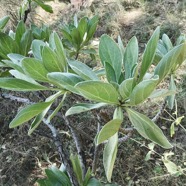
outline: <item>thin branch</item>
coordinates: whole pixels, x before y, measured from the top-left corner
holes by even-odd
[[[79,138],[78,132],[70,123],[68,119],[68,118],[63,115],[62,114],[63,120],[64,118],[65,123],[71,132],[73,139],[75,143],[78,154],[78,157],[80,161],[84,176],[85,176],[87,171],[86,168],[86,161],[84,152],[82,146],[83,148],[81,140]]]
[[[63,149],[62,143],[61,142],[59,138],[59,134],[55,127],[47,120],[43,119],[43,121],[48,127],[51,131],[52,133],[54,142],[56,147],[57,147],[61,162],[63,163],[65,167],[72,184],[75,186],[79,185],[78,184],[72,168],[71,163],[66,157],[68,157],[64,150]]]
[[[128,140],[128,138],[129,140],[132,135],[132,132],[129,132],[128,134],[123,137],[118,139],[118,143],[122,143]]]
[[[92,167],[92,172],[95,176],[96,173],[97,165],[98,165],[98,161],[99,159],[102,146],[102,144],[98,144],[100,145],[96,145],[95,147],[93,160]],[[99,119],[100,119],[98,115],[97,116],[98,121],[97,128],[97,135],[100,131],[100,126]]]
[[[31,102],[29,99],[25,98],[18,97],[10,94],[3,93],[2,95],[1,93],[2,98],[9,99],[13,101],[15,101],[28,104],[32,104],[35,102]]]
[[[165,99],[161,106],[159,112],[154,116],[155,117],[151,120],[156,123],[163,113],[166,106],[166,101]]]

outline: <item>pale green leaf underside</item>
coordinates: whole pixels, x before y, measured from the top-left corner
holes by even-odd
[[[79,103],[81,104],[77,104],[73,106],[69,109],[67,111],[65,115],[67,116],[80,113],[88,111],[94,109],[102,107],[107,105],[106,103],[88,104],[90,103]]]
[[[126,110],[128,114],[130,120],[132,124],[135,128],[140,134],[141,135],[145,138],[150,140],[157,144],[166,149],[172,148],[172,146],[164,135],[160,128],[151,120],[147,117],[146,116],[131,109],[127,108]]]
[[[118,132],[119,129],[122,122],[122,120],[118,119],[114,119],[105,124],[99,133],[97,139],[97,145],[98,145],[106,140],[107,140],[117,132]]]
[[[111,182],[112,173],[113,171],[114,165],[116,158],[117,151],[118,147],[117,144],[118,146],[118,133],[115,134],[115,135],[110,138],[109,139],[104,149],[103,156],[103,163],[105,171],[106,176],[108,181]]]
[[[21,110],[11,122],[9,126],[11,128],[17,127],[18,126],[31,119],[35,116],[39,114],[48,107],[51,103],[52,102],[45,102],[41,103],[37,103],[32,105],[27,106]]]
[[[50,89],[41,85],[38,85],[30,83],[26,81],[20,79],[10,78],[0,78],[0,88],[3,88],[8,90],[19,91],[34,91],[43,90],[47,90]]]
[[[78,61],[70,61],[68,62],[70,66],[74,71],[75,72],[81,77],[86,80],[99,80],[99,79],[95,73],[96,72],[91,71],[93,70],[85,64]]]

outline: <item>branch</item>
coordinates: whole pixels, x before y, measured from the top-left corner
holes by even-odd
[[[95,147],[93,161],[92,168],[92,172],[95,176],[96,173],[97,165],[98,165],[98,161],[99,159],[102,146],[102,144],[98,144],[100,145],[96,145]],[[97,130],[97,135],[100,131],[100,126],[99,119],[100,119],[98,115],[97,116],[98,121]]]
[[[79,140],[79,136],[77,130],[72,126],[67,118],[67,116],[66,118],[63,114],[62,116],[64,120],[65,122],[65,123],[71,132],[73,138],[75,142],[76,148],[78,153],[78,157],[80,161],[83,172],[84,175],[82,176],[85,176],[87,171],[86,168],[86,161],[84,152],[82,147],[82,143],[80,139]]]
[[[76,186],[78,185],[76,178],[74,175],[73,168],[72,170],[71,162],[65,157],[68,157],[64,150],[63,149],[62,143],[61,142],[59,138],[59,134],[55,127],[48,121],[45,119],[43,119],[43,122],[47,125],[50,130],[51,130],[54,142],[56,147],[57,147],[61,162],[63,163],[65,167],[72,184]]]
[[[155,117],[151,120],[156,123],[160,117],[163,113],[166,106],[166,102],[165,99],[161,106],[159,112],[154,116]]]

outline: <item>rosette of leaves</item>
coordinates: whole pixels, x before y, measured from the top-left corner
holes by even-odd
[[[154,62],[155,64],[159,63],[160,60],[170,51],[175,47],[181,45],[179,44],[183,44],[186,45],[186,38],[183,34],[178,37],[176,42],[174,46],[169,37],[165,34],[163,34],[161,39],[159,40],[155,56]],[[177,64],[176,62],[172,67],[169,72],[170,77],[169,90],[176,93],[177,89],[175,82],[175,77],[176,71],[182,64],[185,60],[186,56],[186,52],[184,52],[185,48],[183,46],[183,50],[180,54],[177,60]],[[173,94],[168,96],[167,95],[166,101],[167,99],[168,107],[171,109],[173,109],[175,100],[175,94]]]
[[[63,35],[63,41],[64,45],[67,49],[71,50],[70,55],[71,56],[76,56],[76,58],[77,58],[80,52],[87,54],[93,55],[95,54],[95,50],[88,45],[94,34],[95,33],[98,22],[98,16],[94,16],[93,18],[89,19],[88,17],[84,17],[79,20],[79,22],[78,23],[77,16],[74,16],[74,24],[64,25],[61,30]]]
[[[74,88],[79,91],[79,94],[86,98],[97,103],[94,104],[84,103],[80,103],[73,106],[66,112],[66,116],[87,111],[109,105],[115,106],[115,111],[113,114],[113,119],[104,125],[100,132],[96,137],[96,146],[102,143],[106,143],[103,155],[103,162],[107,179],[110,183],[117,152],[118,142],[118,132],[122,122],[123,122],[123,112],[126,112],[132,125],[143,137],[157,144],[166,149],[172,148],[172,146],[164,135],[160,128],[150,119],[145,115],[134,110],[134,107],[141,104],[151,96],[155,97],[160,96],[156,90],[157,87],[170,72],[173,67],[179,62],[178,59],[185,53],[186,45],[184,43],[172,48],[168,53],[164,55],[155,68],[153,74],[148,75],[148,71],[154,59],[159,39],[160,28],[158,27],[153,34],[147,44],[140,64],[138,60],[138,43],[136,37],[131,38],[126,47],[124,48],[120,38],[117,43],[107,35],[103,35],[100,40],[99,49],[99,55],[103,66],[105,70],[105,76],[104,81],[88,77],[88,79],[84,78],[85,72],[87,76],[89,71],[83,70],[80,72],[76,71],[85,81],[77,83]],[[69,65],[76,65],[76,70],[79,62],[73,62]]]

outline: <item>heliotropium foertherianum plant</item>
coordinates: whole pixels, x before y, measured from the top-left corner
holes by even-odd
[[[96,138],[96,146],[106,141],[106,143],[103,154],[103,162],[107,179],[110,183],[114,164],[116,158],[118,142],[118,132],[122,122],[123,122],[123,111],[126,112],[132,125],[143,137],[150,140],[164,148],[167,149],[171,148],[172,146],[164,135],[160,128],[150,119],[145,115],[134,110],[133,108],[138,105],[141,104],[150,97],[155,97],[159,96],[159,90],[156,92],[157,87],[170,72],[179,61],[180,57],[185,55],[186,44],[184,43],[172,48],[166,55],[165,54],[154,69],[153,73],[149,76],[148,71],[154,59],[159,38],[160,28],[158,27],[148,42],[144,51],[141,64],[138,61],[138,43],[136,37],[131,38],[125,49],[120,39],[118,40],[118,44],[107,35],[103,35],[100,40],[99,49],[99,55],[103,66],[105,70],[105,78],[98,79],[95,73],[90,73],[84,68],[75,68],[76,72],[80,76],[85,80],[76,84],[74,88],[84,97],[97,103],[93,104],[83,103],[75,105],[66,112],[66,116],[109,105],[115,106],[115,109],[112,120],[105,124],[99,133]],[[73,61],[69,64],[78,66],[78,61]],[[167,91],[162,91],[166,94],[167,94]],[[185,61],[185,58],[181,59]],[[53,74],[49,75],[49,77]]]
[[[181,44],[175,47],[166,54],[160,61],[155,68],[152,76],[147,76],[147,73],[153,61],[155,54],[159,38],[159,28],[157,28],[147,44],[141,63],[138,62],[138,43],[136,37],[131,38],[125,50],[120,39],[118,44],[107,35],[103,35],[100,40],[99,51],[100,59],[105,71],[104,78],[100,78],[100,73],[98,73],[83,63],[76,60],[72,60],[67,59],[63,45],[59,37],[55,32],[50,35],[49,44],[39,40],[34,40],[31,47],[34,58],[26,57],[19,54],[8,54],[9,60],[3,61],[13,69],[9,71],[13,77],[4,78],[0,78],[0,87],[6,89],[16,91],[51,91],[55,93],[43,102],[36,103],[27,106],[21,110],[17,114],[10,124],[11,128],[21,125],[31,119],[33,120],[30,126],[29,135],[33,132],[43,120],[50,122],[62,106],[66,94],[70,92],[80,95],[97,103],[83,103],[72,106],[66,113],[66,116],[79,113],[109,105],[115,106],[112,120],[105,124],[99,133],[96,138],[96,144],[98,145],[106,141],[103,158],[103,163],[108,181],[111,181],[112,172],[117,153],[118,137],[118,131],[123,121],[123,111],[127,112],[129,118],[132,124],[135,128],[142,136],[167,149],[172,147],[159,127],[146,116],[134,110],[133,107],[142,103],[153,94],[154,97],[160,95],[154,91],[158,85],[172,69],[179,58],[184,54],[185,44]],[[54,111],[46,118],[47,113],[55,100],[59,98],[61,101]],[[59,96],[63,96],[62,100]]]
[[[69,49],[70,51],[70,56],[76,56],[76,60],[80,52],[83,53],[93,55],[95,54],[95,51],[92,47],[91,49],[90,41],[92,38],[96,30],[98,22],[98,16],[95,16],[90,19],[88,17],[84,17],[79,20],[78,22],[77,17],[75,14],[74,19],[74,24],[64,25],[61,30],[63,35],[63,41],[65,48]]]

